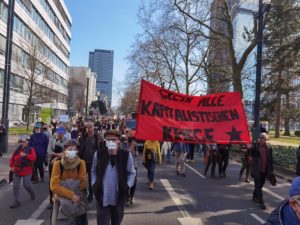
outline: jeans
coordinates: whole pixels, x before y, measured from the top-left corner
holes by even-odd
[[[86,170],[88,174],[88,190],[89,190],[88,194],[88,198],[90,201],[93,200],[93,191],[91,181],[91,173],[92,163],[88,163],[87,161],[86,166]]]
[[[267,174],[265,173],[260,173],[258,177],[254,177],[254,184],[255,188],[253,192],[253,197],[254,197],[258,199],[260,203],[263,203],[264,202],[263,198],[263,194],[262,189],[264,185],[266,178]]]
[[[154,173],[156,165],[155,161],[152,161],[148,160],[147,163],[148,174],[148,178],[149,182],[153,182],[154,178]]]
[[[97,225],[120,225],[123,219],[124,215],[124,203],[119,203],[115,206],[111,206],[111,205],[105,207],[101,206],[98,205],[98,202],[97,204]]]
[[[14,198],[16,202],[20,202],[20,196],[19,198],[20,190],[21,179],[23,179],[23,185],[27,192],[30,194],[31,198],[34,198],[35,196],[33,189],[31,187],[31,174],[27,175],[28,176],[21,177],[17,175],[14,172],[13,177],[13,190]]]
[[[175,153],[176,165],[176,169],[180,174],[184,174],[185,172],[185,165],[184,163],[185,153],[180,151]]]

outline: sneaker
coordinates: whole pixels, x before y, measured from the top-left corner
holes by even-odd
[[[21,204],[19,201],[15,201],[10,207],[12,209],[19,207]]]
[[[263,202],[259,204],[259,207],[263,210],[265,210],[267,208]]]
[[[248,178],[246,179],[245,180],[246,183],[250,183],[250,181]]]
[[[176,174],[179,175],[180,175],[179,171],[177,169]]]

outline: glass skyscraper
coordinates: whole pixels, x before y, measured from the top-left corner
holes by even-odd
[[[100,92],[101,96],[105,97],[106,95],[110,106],[111,105],[112,99],[112,91],[113,69],[113,60],[114,54],[113,50],[109,50],[95,49],[94,51],[89,53],[89,66],[93,73],[94,71],[97,75],[96,86],[96,93]]]

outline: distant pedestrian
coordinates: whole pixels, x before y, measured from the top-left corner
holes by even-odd
[[[160,144],[158,141],[150,140],[146,140],[144,144],[143,154],[143,158],[144,164],[146,167],[148,171],[148,188],[149,190],[153,190],[154,183],[153,185],[153,183],[155,170],[156,164],[161,164],[161,157],[160,148]]]
[[[127,205],[132,205],[133,203],[134,196],[136,188],[137,182],[137,168],[138,170],[137,161],[138,152],[137,148],[136,143],[133,137],[129,136],[128,139],[128,145],[127,149],[131,154],[133,157],[133,162],[136,173],[133,186],[129,188],[128,196],[127,201]]]
[[[124,213],[124,205],[128,195],[128,189],[133,186],[136,173],[134,167],[133,159],[131,153],[120,148],[120,132],[116,130],[109,130],[105,132],[106,147],[96,152],[94,156],[92,168],[92,182],[95,198],[97,202],[97,225],[120,225],[123,219]]]
[[[300,144],[296,153],[297,160],[296,169],[296,175],[299,176],[300,176]]]
[[[266,134],[261,133],[259,138],[259,142],[258,144],[254,144],[252,148],[251,149],[251,154],[253,161],[252,167],[251,170],[251,176],[252,176],[254,180],[254,184],[255,188],[253,192],[253,196],[252,200],[258,203],[261,209],[266,209],[264,202],[262,189],[267,178],[270,178],[273,173],[273,165],[272,148],[268,147],[266,143]]]
[[[13,187],[14,201],[10,208],[15,208],[20,206],[21,205],[20,200],[20,188],[21,180],[23,180],[23,185],[26,191],[29,193],[31,200],[34,200],[36,196],[31,186],[31,179],[33,168],[33,163],[34,163],[36,159],[36,155],[35,150],[31,147],[28,146],[28,138],[22,135],[19,139],[19,145],[15,151],[14,151],[12,156],[10,160],[10,167],[13,173]]]
[[[219,177],[221,178],[225,178],[226,176],[226,172],[229,160],[229,152],[231,145],[227,144],[218,144],[219,157],[218,159]]]
[[[189,143],[187,144],[188,148],[188,151],[186,157],[186,162],[193,162],[191,163],[195,162],[194,158],[195,146],[196,144],[193,143]]]
[[[5,136],[7,135],[7,131],[5,126],[3,122],[3,120],[1,120],[0,123],[0,157],[2,157],[2,155],[4,152],[4,146]]]
[[[39,179],[38,178],[38,171],[39,173],[41,182],[44,182],[44,163],[46,160],[47,152],[49,141],[49,139],[47,135],[41,132],[42,127],[41,123],[36,123],[34,127],[34,130],[32,135],[30,136],[29,145],[31,147],[36,151],[37,158],[34,165],[34,170],[32,179],[34,183],[37,183]]]
[[[219,155],[218,150],[217,144],[210,144],[208,150],[207,155],[208,153],[208,158],[204,172],[205,177],[206,176],[209,169],[210,165],[212,166],[211,168],[211,172],[210,177],[213,178],[217,178],[215,173],[216,163],[217,165],[218,153]]]
[[[170,142],[164,141],[166,142],[163,142],[161,150],[162,158],[162,159],[167,161],[169,164],[171,161],[171,151],[172,143]]]
[[[285,200],[279,204],[277,208],[271,213],[265,225],[299,225],[300,223],[300,177],[296,177],[292,182],[291,186],[289,190],[289,199]]]
[[[241,146],[240,144],[241,154],[241,158],[242,166],[239,173],[239,178],[241,181],[244,171],[246,170],[245,182],[248,183],[250,182],[249,177],[250,173],[250,169],[252,162],[252,160],[250,148],[250,144],[242,144]]]
[[[176,174],[182,176],[182,177],[186,177],[185,169],[185,165],[184,160],[185,162],[185,157],[188,153],[188,147],[189,147],[187,143],[181,143],[177,142],[173,144],[173,150],[175,153],[175,160]]]

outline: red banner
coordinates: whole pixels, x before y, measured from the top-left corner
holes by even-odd
[[[204,96],[192,96],[180,94],[162,88],[142,80],[138,109],[136,138],[142,140],[153,140],[177,142],[191,142],[196,143],[203,142],[224,144],[231,143],[250,143],[250,139],[247,122],[241,98],[239,93],[235,92],[217,93]]]

